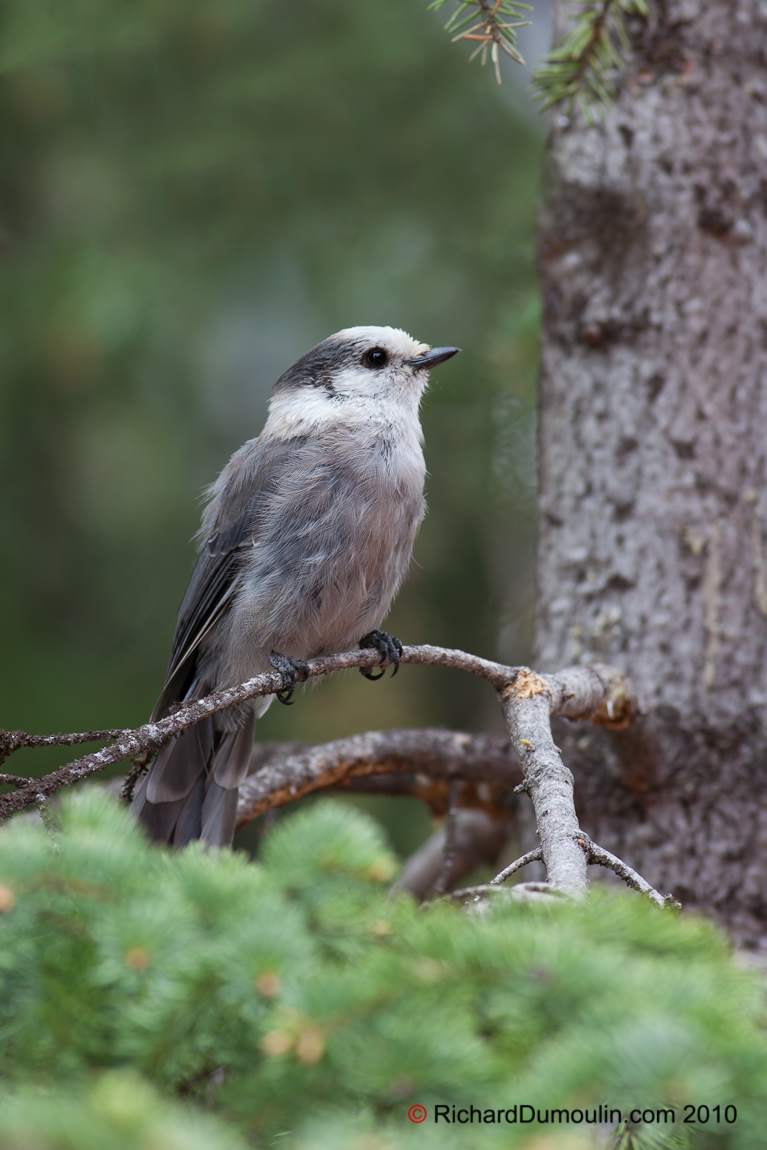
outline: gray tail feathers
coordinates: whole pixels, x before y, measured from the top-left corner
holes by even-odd
[[[225,729],[218,715],[206,718],[184,731],[160,751],[134,798],[131,810],[145,827],[153,841],[171,844],[177,848],[199,839],[215,847],[230,846],[234,837],[239,785],[247,775],[255,732],[255,716],[250,709],[233,730]],[[202,685],[195,684],[186,698],[200,697],[206,692]]]

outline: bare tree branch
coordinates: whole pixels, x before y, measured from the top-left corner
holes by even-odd
[[[1,746],[7,754],[25,745],[54,745],[90,741],[99,735],[117,739],[111,746],[72,762],[41,778],[30,780],[14,792],[0,797],[0,821],[34,803],[38,795],[47,796],[119,761],[149,753],[154,754],[174,736],[203,718],[244,702],[287,689],[280,672],[270,671],[250,679],[236,687],[215,692],[205,698],[184,704],[167,717],[132,730],[97,732],[67,736],[29,736],[22,732],[0,732]],[[400,663],[439,665],[466,671],[484,678],[499,689],[512,681],[516,673],[514,669],[459,651],[424,645],[403,648]],[[308,677],[322,677],[342,669],[381,666],[379,652],[367,649],[316,658],[308,662]]]
[[[654,904],[662,909],[681,909],[681,905],[670,895],[664,896],[660,894],[640,875],[615,855],[586,838],[587,856],[589,863],[603,866],[618,875],[630,888],[634,889],[647,896]]]
[[[489,885],[498,885],[525,864],[542,858],[546,865],[550,892],[582,898],[587,888],[586,868],[590,858],[604,865],[609,853],[595,846],[580,828],[574,806],[572,775],[562,761],[551,734],[550,719],[555,715],[621,728],[629,722],[632,706],[625,678],[610,666],[574,667],[545,678],[523,667],[500,692],[500,701],[519,760],[523,763],[524,777],[517,789],[527,791],[533,802],[542,846],[511,865]],[[411,776],[418,759],[421,774],[451,779],[460,774],[465,784],[471,771],[479,771],[485,784],[497,768],[491,759],[474,758],[480,736],[457,735],[438,731],[408,732],[375,732],[313,748],[266,763],[241,788],[238,826],[263,812],[320,789],[351,784],[376,775],[387,775],[387,790],[391,788],[397,771]],[[653,889],[617,859],[617,872],[633,887],[649,894]],[[501,750],[500,781],[508,786],[516,767],[503,744],[494,751]],[[541,884],[522,884],[539,895]],[[655,891],[653,901],[668,905]]]
[[[643,894],[658,907],[662,909],[681,909],[681,905],[670,895],[662,896],[640,875],[616,856],[594,843],[581,830],[578,841],[585,851],[588,864],[600,865],[614,872],[631,888]],[[517,859],[505,868],[488,883],[454,892],[452,898],[483,897],[499,886],[514,873],[526,865],[542,859],[542,849],[538,847]],[[541,891],[541,884],[535,884],[537,892]],[[527,888],[532,884],[521,884]]]
[[[489,886],[501,885],[504,881],[521,868],[528,864],[542,859],[542,849],[539,847],[528,852],[514,861],[506,867],[490,881]]]
[[[526,865],[530,863],[542,860],[542,849],[538,847],[518,858],[495,876],[490,882],[452,892],[450,897],[454,899],[467,899],[471,897],[475,902],[490,895],[499,890],[506,879]],[[526,897],[532,892],[537,896],[548,894],[562,894],[555,890],[547,883],[538,883],[534,882],[518,884],[514,889],[518,897]]]
[[[0,785],[12,785],[17,787],[26,785],[30,781],[26,777],[7,774],[0,774]]]
[[[7,731],[0,729],[0,765],[11,754],[20,749],[28,747],[32,748],[62,745],[73,745],[90,742],[104,742],[124,736],[130,732],[123,729],[116,729],[75,733],[61,733],[48,736],[31,735],[19,730],[13,731]],[[10,778],[3,777],[2,782],[9,782]]]
[[[573,779],[552,739],[550,720],[553,715],[623,726],[630,716],[630,697],[622,674],[608,666],[576,667],[545,678],[526,668],[514,669],[461,652],[429,646],[404,647],[400,662],[448,666],[481,676],[495,686],[524,777],[517,789],[527,791],[533,802],[550,891],[578,898],[585,895],[587,859],[608,865],[626,881],[647,893],[653,890],[619,860],[598,848],[580,830],[573,800]],[[6,755],[22,746],[42,746],[89,741],[97,737],[115,739],[112,745],[75,761],[42,778],[22,781],[19,776],[2,776],[5,783],[16,787],[15,792],[0,797],[0,820],[32,804],[38,805],[58,790],[123,759],[151,755],[174,736],[206,716],[286,688],[282,674],[271,670],[240,685],[179,706],[172,715],[129,732],[116,730],[40,737],[18,732],[0,734],[0,749]],[[404,741],[402,733],[373,734],[292,755],[281,763],[267,763],[242,787],[240,823],[307,793],[364,775],[398,773],[404,764],[391,742]],[[467,781],[467,747],[477,740],[445,732],[431,732],[419,750],[423,761],[439,761],[439,773],[449,781],[453,831],[460,777]],[[309,677],[324,676],[340,669],[376,666],[381,658],[377,651],[363,650],[313,659],[308,664]],[[505,747],[501,752],[500,781],[508,786],[515,767]],[[445,870],[450,866],[452,836],[447,834]],[[412,752],[406,769],[412,774]]]
[[[620,725],[625,721],[629,696],[623,676],[613,668],[595,665],[571,668],[546,678],[526,669],[520,670],[512,683],[501,691],[500,703],[511,737],[513,747],[522,766],[524,778],[520,788],[528,793],[534,805],[542,855],[551,888],[575,898],[584,897],[587,887],[587,857],[573,800],[573,776],[563,762],[551,734],[551,716],[556,715]]]
[[[461,807],[481,806],[490,811],[509,812],[509,792],[521,779],[521,771],[511,752],[508,742],[483,734],[468,734],[428,728],[421,730],[398,730],[371,732],[316,746],[295,750],[292,744],[286,756],[273,746],[267,752],[256,746],[250,770],[256,769],[241,786],[238,807],[238,827],[271,809],[318,790],[342,786],[346,789],[363,789],[359,784],[376,782],[371,776],[382,776],[387,785],[384,793],[396,792],[398,774],[408,778],[404,793],[413,793],[427,802],[437,814],[447,810],[448,787],[444,783],[454,778],[462,780]],[[382,792],[383,788],[365,786],[366,790]]]
[[[423,645],[403,648],[402,663],[450,666],[483,677],[496,688],[523,776],[514,791],[526,791],[533,801],[541,845],[506,868],[486,888],[493,889],[525,864],[541,857],[547,868],[548,882],[520,884],[518,894],[584,896],[587,887],[586,868],[589,862],[606,866],[661,907],[676,905],[670,897],[663,897],[625,863],[594,843],[580,830],[573,800],[573,779],[552,739],[550,719],[556,715],[621,728],[630,720],[632,704],[624,677],[615,668],[599,665],[570,668],[546,678],[526,668],[513,669],[458,651]],[[241,788],[237,825],[315,790],[387,778],[390,784],[404,774],[422,793],[436,778],[448,784],[449,820],[443,835],[443,863],[437,886],[446,887],[453,874],[461,816],[457,805],[493,808],[493,787],[506,792],[520,773],[507,744],[489,737],[431,730],[375,732],[304,750],[292,745],[253,749],[253,772]],[[0,731],[0,754],[4,758],[21,747],[65,745],[112,738],[115,743],[36,780],[0,773],[0,783],[16,787],[15,792],[0,797],[0,820],[33,804],[42,810],[49,795],[125,758],[145,759],[183,730],[213,713],[286,688],[282,675],[275,671],[256,676],[243,684],[182,705],[166,718],[135,729],[46,736]],[[308,664],[308,677],[324,676],[338,670],[379,665],[378,651],[362,650],[313,659]]]

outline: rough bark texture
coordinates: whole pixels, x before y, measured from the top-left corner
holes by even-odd
[[[544,672],[581,660],[605,660],[630,676],[639,715],[625,733],[559,729],[556,736],[576,777],[576,802],[582,828],[642,872],[653,885],[718,916],[744,941],[757,945],[767,934],[767,254],[767,9],[761,0],[671,0],[651,5],[651,18],[633,29],[635,52],[617,103],[595,127],[555,116],[541,220],[541,267],[544,302],[540,436],[541,502],[536,666]]]

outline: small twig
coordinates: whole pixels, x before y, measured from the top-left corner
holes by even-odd
[[[489,886],[494,886],[499,885],[517,871],[526,865],[533,862],[542,860],[542,849],[539,847],[528,852],[524,855],[520,857],[506,867],[490,881]]]
[[[457,844],[457,801],[459,785],[459,780],[452,778],[449,785],[449,807],[446,820],[443,848],[443,859],[441,872],[434,887],[435,894],[441,894],[447,890],[452,874],[455,860]]]
[[[0,729],[0,764],[14,752],[25,747],[34,748],[64,745],[73,745],[90,742],[105,742],[122,737],[131,732],[121,729],[116,729],[75,733],[62,733],[46,736],[32,735],[20,730],[10,731]],[[4,781],[9,781],[13,776],[8,776]]]
[[[663,896],[650,885],[645,879],[619,858],[592,841],[580,831],[580,840],[584,842],[584,849],[587,855],[588,862],[593,865],[600,865],[612,871],[617,875],[631,888],[641,893],[647,897],[657,906],[662,909],[681,909],[681,905],[671,894]]]
[[[660,909],[681,909],[681,904],[670,895],[664,896],[655,890],[645,879],[619,858],[592,841],[584,832],[580,831],[577,840],[586,855],[588,864],[600,865],[612,871],[622,879],[628,886],[644,895]],[[450,897],[463,898],[471,895],[484,896],[499,886],[514,873],[526,865],[542,859],[542,851],[540,846],[522,856],[505,868],[488,883],[454,892]]]
[[[126,774],[121,788],[119,797],[122,802],[128,804],[132,802],[136,785],[139,780],[148,769],[153,757],[150,752],[146,752],[142,755],[131,759],[131,766]]]
[[[28,777],[5,774],[0,774],[0,785],[12,785],[18,787],[26,784],[30,781]]]
[[[471,896],[484,897],[500,889],[502,883],[515,872],[528,864],[542,859],[542,849],[538,847],[528,852],[514,861],[487,883],[453,892],[450,897],[460,899]],[[529,884],[523,884],[530,888],[535,887],[536,893],[540,893],[539,888],[544,885],[548,893],[549,889],[548,884]]]

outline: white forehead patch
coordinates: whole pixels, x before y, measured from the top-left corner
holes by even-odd
[[[430,349],[428,344],[424,344],[415,340],[407,333],[402,330],[386,326],[359,326],[344,329],[331,338],[358,340],[382,347],[393,354],[411,358],[422,354]]]

